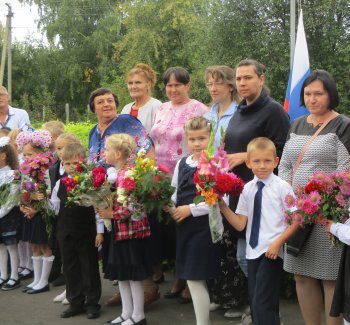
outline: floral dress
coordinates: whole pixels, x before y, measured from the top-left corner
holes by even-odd
[[[176,164],[178,160],[187,155],[186,140],[183,126],[184,127],[185,122],[189,119],[196,116],[201,116],[207,112],[208,108],[204,104],[192,99],[191,101],[183,105],[174,105],[170,102],[163,103],[158,109],[155,120],[155,122],[151,130],[150,135],[154,143],[155,149],[155,155],[157,163],[164,165],[173,173]]]

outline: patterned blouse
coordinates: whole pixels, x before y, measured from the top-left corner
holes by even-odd
[[[164,165],[173,173],[176,164],[178,160],[187,155],[186,141],[183,127],[186,121],[191,118],[196,116],[200,116],[206,113],[208,110],[207,106],[200,102],[192,99],[191,101],[183,105],[174,105],[170,102],[163,103],[158,109],[156,115],[155,122],[151,130],[150,134],[155,146],[155,155],[157,163]]]

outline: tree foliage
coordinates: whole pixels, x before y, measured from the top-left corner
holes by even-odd
[[[29,42],[14,45],[13,74],[14,99],[25,107],[34,110],[41,105],[54,106],[53,113],[58,112],[68,101],[79,113],[84,114],[89,93],[97,87],[108,86],[118,93],[122,105],[130,101],[125,82],[125,75],[136,63],[143,62],[150,64],[158,74],[158,80],[169,66],[183,66],[190,71],[192,79],[192,97],[209,103],[209,95],[204,86],[204,71],[207,66],[217,64],[226,64],[233,67],[243,58],[255,58],[267,66],[266,77],[272,96],[282,103],[289,74],[289,41],[290,25],[289,0],[181,0],[177,1],[151,0],[22,0],[22,2],[38,4],[40,12],[40,28],[46,33],[49,45]],[[310,57],[311,68],[327,69],[336,79],[341,98],[340,111],[348,112],[350,101],[348,73],[350,66],[350,5],[348,0],[303,0],[304,21]],[[154,96],[165,100],[164,87],[159,79]]]

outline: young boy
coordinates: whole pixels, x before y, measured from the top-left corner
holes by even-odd
[[[71,317],[81,313],[86,312],[87,318],[91,319],[99,317],[100,304],[98,304],[101,294],[101,284],[98,265],[98,254],[97,247],[100,246],[103,240],[103,220],[98,220],[96,228],[95,212],[93,206],[85,207],[76,205],[66,206],[67,196],[67,192],[65,186],[58,180],[52,192],[51,202],[58,216],[57,220],[57,236],[62,256],[63,268],[64,274],[66,281],[66,296],[71,306],[60,315],[63,318]],[[63,149],[61,158],[65,172],[70,176],[74,175],[75,167],[80,160],[85,158],[86,150],[80,143],[68,143]]]
[[[246,165],[251,169],[255,176],[253,180],[246,184],[242,193],[235,213],[222,201],[220,207],[222,213],[232,226],[241,231],[246,227],[246,236],[247,242],[246,255],[248,262],[248,285],[250,306],[254,325],[275,325],[280,324],[279,309],[279,298],[280,280],[283,268],[283,245],[296,231],[299,227],[296,223],[288,227],[284,220],[284,210],[286,206],[284,200],[287,194],[293,194],[292,187],[273,173],[279,162],[274,143],[267,138],[261,137],[253,140],[248,144]]]

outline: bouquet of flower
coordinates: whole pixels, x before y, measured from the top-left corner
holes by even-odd
[[[226,194],[233,196],[238,196],[242,192],[244,185],[243,180],[233,173],[228,172],[230,170],[227,158],[227,153],[219,147],[217,152],[215,155],[214,139],[215,135],[213,130],[212,130],[209,143],[207,149],[202,152],[199,158],[197,170],[194,175],[194,180],[197,190],[197,195],[194,200],[195,205],[201,202],[207,203],[209,207],[209,224],[211,232],[212,241],[215,243],[221,240],[223,231],[223,226],[222,219],[219,208],[218,202]]]
[[[53,154],[49,151],[31,157],[25,158],[20,167],[20,172],[22,173],[21,194],[21,203],[25,205],[31,206],[42,213],[42,217],[44,220],[46,226],[46,230],[49,236],[51,235],[54,215],[54,211],[49,206],[48,202],[49,190],[47,176],[47,171],[54,160]],[[44,195],[44,200],[36,200],[36,193],[40,193]]]
[[[12,205],[10,204],[19,205],[20,203],[21,195],[18,190],[20,186],[21,180],[21,173],[17,170],[8,170],[0,173],[0,207],[7,205]]]
[[[64,177],[60,180],[66,187],[68,196],[67,201],[67,205],[77,204],[81,206],[92,206],[103,209],[110,207],[113,203],[113,194],[111,189],[111,185],[107,180],[107,173],[105,168],[101,167],[96,167],[96,164],[88,163],[84,160],[81,160],[75,168],[75,175],[72,177]]]
[[[119,207],[126,216],[130,216],[132,219],[137,220],[143,218],[145,213],[149,213],[152,211],[156,211],[159,219],[161,217],[163,207],[171,204],[171,197],[174,192],[174,188],[171,185],[171,178],[169,170],[165,167],[160,165],[156,165],[154,160],[145,157],[145,150],[140,150],[135,161],[135,165],[131,166],[121,174],[120,181],[118,182],[117,195],[117,202]]]
[[[327,220],[332,220],[336,222],[344,223],[349,218],[350,192],[350,171],[345,171],[341,172],[334,172],[329,174],[321,172],[314,173],[309,182],[305,187],[298,188],[296,197],[289,195],[286,196],[285,200],[289,210],[285,210],[285,218],[288,223],[298,222],[302,226],[313,223],[318,224],[324,224]],[[335,238],[332,236],[332,242],[335,243]]]

